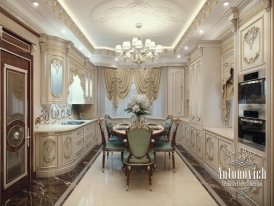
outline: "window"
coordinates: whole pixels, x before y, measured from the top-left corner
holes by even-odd
[[[130,117],[133,115],[130,113],[128,113],[124,111],[130,99],[134,96],[138,94],[135,83],[133,82],[131,86],[130,90],[126,98],[120,100],[118,106],[118,108],[114,108],[112,101],[109,100],[105,94],[104,102],[105,100],[105,109],[104,107],[105,114],[109,114],[112,117]],[[159,117],[163,117],[165,116],[164,109],[164,101],[162,101],[163,99],[162,85],[161,84],[158,97],[152,104],[152,115],[150,116]]]

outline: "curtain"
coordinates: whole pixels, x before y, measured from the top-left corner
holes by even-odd
[[[108,99],[111,100],[115,108],[119,107],[118,106],[119,100],[124,98],[128,95],[132,82],[132,71],[128,69],[109,69],[105,68],[104,71],[104,77],[105,87]]]
[[[147,97],[152,104],[153,100],[157,99],[159,92],[160,83],[161,77],[161,70],[158,68],[154,68],[152,69],[140,69],[134,70],[134,79],[136,84],[136,88],[139,94],[143,94],[147,96]]]

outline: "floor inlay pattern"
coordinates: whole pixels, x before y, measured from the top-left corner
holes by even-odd
[[[100,146],[96,146],[71,172],[53,177],[45,178],[36,178],[31,185],[24,188],[19,192],[15,194],[12,198],[8,199],[2,206],[30,206],[28,205],[35,206],[50,206],[55,205],[59,201],[63,201],[59,199],[65,192],[69,192],[67,188],[71,188],[77,184],[76,180],[81,178],[80,173],[88,169],[87,166],[91,166],[92,162],[91,161],[95,159],[98,154],[98,150],[100,150]]]
[[[231,197],[230,193],[226,191],[222,185],[209,173],[185,150],[182,146],[177,146],[177,151],[179,155],[185,162],[200,181],[220,205],[238,206],[242,205],[236,200]]]

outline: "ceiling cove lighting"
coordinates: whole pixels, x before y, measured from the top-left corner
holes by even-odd
[[[126,63],[133,63],[138,65],[145,64],[155,63],[159,58],[159,57],[163,50],[161,45],[156,45],[155,42],[150,40],[151,39],[146,39],[144,45],[142,41],[139,37],[133,37],[132,41],[125,41],[120,45],[116,45],[115,52],[116,50],[116,56],[119,60],[120,61]],[[142,23],[136,23],[136,28],[139,29],[142,27]]]
[[[35,1],[32,3],[34,7],[38,7],[39,5],[40,4],[36,1]]]
[[[231,2],[227,1],[222,4],[226,7],[227,7],[230,3]]]

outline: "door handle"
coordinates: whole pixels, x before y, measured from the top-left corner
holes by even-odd
[[[27,129],[27,136],[25,136],[25,140],[27,141],[27,147],[31,146],[30,145],[30,131],[28,127]]]

